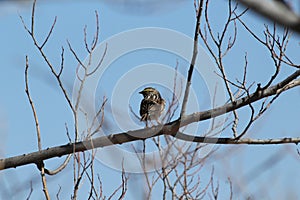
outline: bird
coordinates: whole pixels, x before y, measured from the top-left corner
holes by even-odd
[[[140,108],[140,117],[141,115],[140,121],[144,121],[146,123],[146,127],[148,127],[148,121],[150,121],[155,120],[158,124],[159,122],[158,120],[165,108],[165,100],[162,98],[160,93],[159,92],[159,91],[152,87],[146,87],[142,91],[138,92],[143,95],[143,100],[141,101]]]

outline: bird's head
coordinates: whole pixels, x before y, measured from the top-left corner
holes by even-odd
[[[148,87],[144,88],[142,91],[138,92],[143,95],[144,98],[151,96],[154,96],[152,95],[160,97],[160,95],[158,91],[154,88],[150,87]]]

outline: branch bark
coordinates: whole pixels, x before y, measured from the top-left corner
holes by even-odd
[[[42,161],[50,158],[59,157],[76,152],[80,152],[96,148],[126,143],[138,140],[142,140],[165,134],[166,135],[170,135],[176,138],[188,141],[203,143],[224,144],[278,144],[293,143],[297,144],[300,142],[300,138],[290,138],[268,139],[263,140],[259,139],[241,139],[227,138],[205,137],[197,137],[188,135],[178,132],[179,128],[195,122],[197,122],[213,118],[219,116],[257,101],[266,97],[279,94],[293,87],[300,85],[299,79],[295,80],[300,74],[300,70],[298,70],[282,81],[275,85],[265,89],[258,87],[256,91],[250,95],[237,100],[220,107],[202,112],[197,112],[187,116],[183,119],[179,119],[164,125],[155,126],[151,128],[142,129],[104,136],[85,141],[73,143],[55,147],[45,149],[40,151],[8,158],[0,159],[0,170],[11,168],[33,163],[38,164]]]

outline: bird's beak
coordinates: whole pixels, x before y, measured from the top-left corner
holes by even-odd
[[[141,94],[143,94],[143,91],[138,92]]]

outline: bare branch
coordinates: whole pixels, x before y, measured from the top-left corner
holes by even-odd
[[[62,47],[61,58],[61,62],[60,69],[58,73],[58,77],[60,77],[63,71],[64,65],[64,47]]]
[[[104,51],[101,58],[98,63],[97,65],[91,72],[87,73],[87,76],[89,76],[93,74],[98,70],[102,63],[107,52],[107,43],[104,50]]]
[[[51,72],[55,77],[62,91],[67,102],[73,113],[73,115],[75,111],[66,89],[63,84],[61,79],[60,78],[61,73],[62,69],[62,65],[59,73],[57,73],[54,67],[39,44],[36,39],[33,31],[34,31],[34,27],[33,29],[34,23],[34,16],[36,0],[35,0],[33,4],[32,14],[31,19],[31,30],[27,27],[22,17],[20,15],[20,18],[23,24],[25,29],[31,37],[33,41],[35,46],[36,46],[44,60],[48,66],[51,71]],[[49,38],[52,32],[48,33],[50,34],[49,36]]]
[[[178,139],[181,139],[185,141],[202,143],[215,144],[239,144],[258,145],[264,145],[283,144],[290,144],[292,143],[297,145],[300,141],[300,137],[292,138],[288,138],[268,139],[255,139],[247,138],[243,139],[229,138],[221,138],[205,137],[201,137],[189,135],[179,132],[181,133],[177,133],[175,137]]]
[[[60,166],[53,170],[45,169],[45,173],[48,175],[55,175],[62,171],[68,164],[71,158],[72,154],[71,154],[67,155],[67,156],[64,161]]]
[[[30,183],[30,191],[26,199],[26,200],[30,200],[31,194],[32,196],[33,189],[32,184],[32,180]]]
[[[34,18],[35,14],[36,0],[34,0],[33,3],[32,9],[31,20],[31,32],[33,37],[34,35],[33,36],[34,33],[34,22],[35,16]]]
[[[258,88],[257,91],[252,94],[220,107],[205,111],[191,114],[187,116],[183,119],[179,119],[164,125],[160,125],[138,130],[104,136],[90,140],[50,148],[37,152],[8,158],[4,159],[0,159],[0,168],[1,170],[28,164],[33,163],[55,157],[59,157],[68,154],[76,152],[84,151],[95,148],[108,146],[116,144],[121,144],[138,140],[142,140],[160,135],[171,135],[176,138],[188,141],[219,144],[277,144],[294,143],[296,144],[300,142],[300,138],[263,139],[245,139],[237,140],[233,138],[220,138],[196,137],[178,133],[179,128],[187,125],[191,123],[206,120],[230,112],[235,109],[237,109],[269,96],[275,95],[294,87],[300,85],[300,80],[293,80],[300,75],[300,70],[298,70],[289,76],[281,82],[264,90]]]
[[[38,149],[41,150],[42,150],[41,139],[40,131],[40,127],[39,124],[36,110],[34,104],[30,95],[30,93],[28,83],[28,71],[29,67],[28,58],[26,55],[26,59],[25,76],[25,91],[29,102],[31,107],[35,122],[36,131],[38,143]]]
[[[51,27],[49,32],[44,41],[40,47],[41,48],[43,48],[46,43],[47,43],[49,38],[50,38],[51,35],[53,30],[56,23],[57,17],[55,17],[54,21]]]
[[[35,122],[36,127],[36,131],[38,143],[38,148],[40,152],[42,149],[41,139],[40,128],[39,124],[36,110],[30,94],[28,83],[28,69],[29,67],[28,58],[26,55],[26,59],[25,76],[25,91],[31,107]],[[41,172],[41,175],[43,187],[43,191],[46,199],[49,200],[50,198],[47,186],[47,183],[45,175],[45,170],[43,160],[38,160],[40,161],[35,162],[37,166]]]
[[[202,12],[203,4],[203,0],[201,0],[199,4],[197,16],[196,25],[194,36],[194,42],[192,59],[190,65],[188,72],[188,77],[186,82],[186,86],[184,94],[182,106],[181,110],[180,117],[181,118],[185,115],[187,102],[188,101],[190,88],[192,76],[198,52],[198,36],[200,28],[200,19]]]
[[[284,6],[281,6],[280,2],[275,1],[271,1],[251,0],[240,0],[237,2],[240,2],[246,6],[250,8],[256,12],[268,18],[277,23],[281,24],[282,26],[289,27],[295,31],[299,33],[300,33],[300,28],[299,23],[300,25],[300,19],[298,15],[290,9]]]
[[[59,186],[59,189],[56,195],[56,199],[59,200],[59,195],[61,191],[61,186]]]

